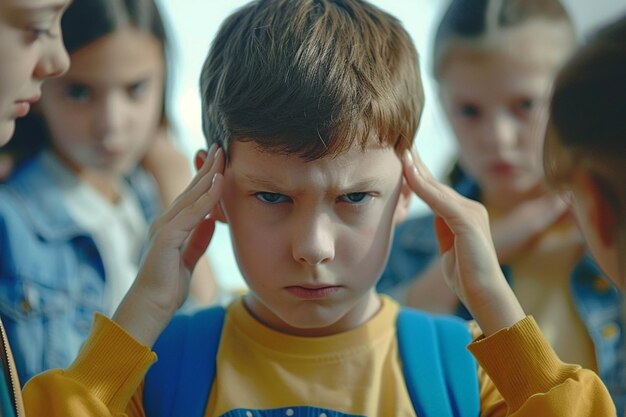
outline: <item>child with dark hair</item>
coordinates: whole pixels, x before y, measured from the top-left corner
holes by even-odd
[[[465,416],[610,415],[614,410],[606,390],[594,373],[559,361],[530,317],[525,316],[499,269],[489,236],[486,216],[478,224],[488,232],[459,243],[477,262],[461,262],[458,290],[481,326],[484,335],[470,345],[481,366],[470,360],[463,341],[471,338],[465,322],[408,312],[409,316],[424,318],[428,325],[409,328],[414,348],[404,352],[400,320],[408,315],[391,298],[378,296],[374,287],[386,261],[394,226],[405,217],[412,188],[434,204],[422,190],[408,159],[400,160],[412,146],[423,104],[417,54],[410,38],[397,19],[366,2],[354,0],[264,0],[251,2],[224,21],[203,68],[201,83],[205,133],[211,150],[198,156],[198,177],[154,226],[153,245],[134,284],[111,321],[98,314],[90,336],[74,364],[66,370],[49,371],[31,380],[25,390],[26,403],[32,415],[97,416],[127,415],[242,416]],[[189,318],[172,316],[187,295],[191,270],[210,242],[215,221],[228,222],[238,263],[251,291],[224,310],[205,310]],[[421,373],[441,357],[453,358],[453,365],[433,374]],[[157,379],[152,372],[169,361],[176,365]],[[206,312],[221,312],[221,320],[210,319]],[[408,373],[407,363],[417,364],[418,373]],[[468,371],[456,379],[457,365]],[[173,397],[173,402],[163,406],[163,397]],[[467,386],[462,399],[454,395]],[[157,355],[161,358],[145,376]]]
[[[48,0],[44,1],[34,0],[0,0],[0,147],[6,145],[13,135],[16,119],[29,113],[31,106],[39,99],[41,86],[45,79],[63,74],[69,66],[69,60],[60,35],[60,23],[61,17],[70,1]],[[0,415],[4,417],[23,416],[24,411],[20,391],[20,385],[12,354],[2,322],[0,320]],[[0,171],[4,168],[12,169],[12,160],[0,161]],[[0,178],[7,172],[0,172]]]
[[[14,354],[20,378],[24,383],[32,376],[47,369],[69,366],[88,334],[94,311],[112,315],[136,276],[151,222],[161,211],[161,199],[154,179],[138,165],[167,125],[164,103],[166,32],[153,0],[81,0],[70,4],[60,24],[72,64],[65,75],[44,84],[37,111],[18,121],[14,142],[22,148],[37,152],[19,167],[0,189],[0,311]]]
[[[595,35],[567,64],[557,76],[550,105],[550,119],[544,149],[544,164],[547,177],[550,183],[568,195],[590,251],[602,269],[622,291],[626,291],[626,187],[624,181],[626,177],[626,75],[626,16],[624,16]],[[617,350],[612,378],[604,381],[609,389],[626,386],[626,349]],[[625,331],[623,324],[614,336],[624,343]],[[624,414],[624,403],[617,399],[619,415]],[[613,395],[614,399],[624,398],[616,391]]]

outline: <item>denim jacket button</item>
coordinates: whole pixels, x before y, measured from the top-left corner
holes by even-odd
[[[20,306],[22,310],[26,313],[30,313],[32,311],[32,307],[30,303],[26,299],[22,299],[20,303]]]
[[[604,325],[601,332],[602,334],[603,339],[608,340],[614,340],[620,336],[621,330],[620,332],[620,327],[615,323],[609,323],[605,325]]]
[[[596,277],[593,283],[593,287],[595,292],[600,294],[605,293],[611,290],[611,286],[607,280],[601,277]]]

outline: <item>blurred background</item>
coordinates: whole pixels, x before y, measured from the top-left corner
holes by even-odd
[[[245,4],[248,0],[158,0],[170,30],[172,47],[170,56],[172,77],[169,111],[174,127],[174,134],[179,145],[192,162],[193,153],[206,146],[201,128],[201,109],[198,83],[200,70],[211,42],[223,19],[235,10]],[[442,178],[448,169],[454,153],[454,148],[449,129],[443,119],[436,95],[430,69],[430,48],[434,28],[447,2],[443,0],[371,0],[370,2],[398,17],[413,38],[421,57],[422,76],[426,97],[426,104],[415,143],[423,159],[437,177]],[[245,284],[237,268],[226,227],[219,224],[208,254],[221,290],[225,294],[232,294],[245,290]],[[562,0],[570,10],[582,39],[598,26],[626,12],[626,0]],[[414,199],[411,209],[414,215],[427,210],[421,201]]]

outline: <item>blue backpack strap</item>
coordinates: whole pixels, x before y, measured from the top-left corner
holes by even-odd
[[[407,388],[416,413],[419,417],[478,417],[480,412],[480,402],[476,360],[466,348],[471,341],[471,335],[466,322],[453,316],[436,316],[402,307],[397,320],[397,332],[399,352]]]
[[[200,417],[204,415],[216,370],[216,361],[225,315],[225,308],[218,306],[200,310],[192,315],[176,315],[153,346],[159,360],[150,369],[146,375],[143,396],[144,409],[147,417],[170,417],[177,416]]]

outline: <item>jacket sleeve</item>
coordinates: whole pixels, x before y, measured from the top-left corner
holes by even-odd
[[[544,337],[534,319],[529,316],[508,329],[504,329],[486,338],[481,336],[469,345],[469,349],[480,364],[479,375],[481,386],[481,417],[509,416],[514,417],[557,417],[605,417],[616,416],[616,411],[610,395],[598,376],[593,372],[579,366],[561,362]]]
[[[144,417],[142,406],[136,400],[141,395],[133,396],[140,386],[147,371],[156,358],[156,354],[147,347],[140,344],[112,321],[101,315],[96,315],[92,331],[74,363],[66,370],[51,370],[36,376],[27,383],[23,392],[25,408],[28,416],[101,417],[121,416]]]

